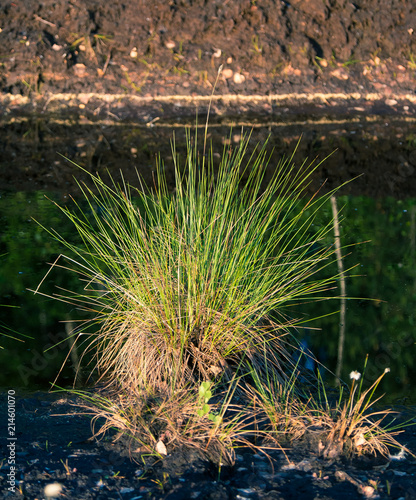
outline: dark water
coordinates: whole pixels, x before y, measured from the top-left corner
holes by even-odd
[[[413,159],[416,143],[410,126],[402,123],[393,130],[391,124],[376,123],[346,123],[335,133],[334,125],[288,126],[286,137],[282,127],[269,126],[261,133],[255,128],[253,141],[258,142],[267,133],[272,133],[271,142],[280,147],[274,154],[280,156],[294,146],[299,127],[305,134],[297,155],[314,153],[322,158],[330,148],[343,146],[319,171],[315,183],[319,186],[324,178],[330,178],[327,185],[343,182],[365,171],[368,178],[349,185],[338,199],[339,206],[344,206],[341,236],[343,245],[367,241],[350,249],[350,254],[345,256],[346,268],[359,264],[347,282],[347,294],[355,299],[348,300],[345,348],[342,378],[347,379],[352,370],[361,370],[367,353],[369,358],[366,374],[368,385],[387,368],[391,370],[382,383],[388,402],[407,397],[414,403],[416,337],[415,333],[416,273],[416,195],[413,191]],[[3,182],[4,190],[0,191],[0,305],[0,332],[16,338],[0,337],[1,386],[26,387],[48,387],[64,362],[59,384],[71,383],[73,376],[71,357],[65,361],[69,348],[67,333],[76,325],[71,322],[82,317],[71,307],[30,291],[36,288],[48,269],[47,262],[53,262],[63,249],[33,219],[74,238],[70,224],[44,195],[63,204],[77,190],[70,176],[77,171],[73,168],[60,176],[50,166],[65,162],[56,156],[57,150],[90,168],[109,166],[115,173],[117,167],[112,144],[114,131],[109,128],[82,129],[82,140],[79,127],[61,136],[61,149],[58,140],[52,147],[47,138],[21,136],[21,144],[10,145],[11,138],[19,127],[15,124],[4,128],[6,135],[6,151],[20,152],[23,158],[31,144],[37,158],[23,159],[13,185],[11,179],[18,156],[7,156],[1,167],[2,177],[9,175],[8,183]],[[312,305],[307,304],[294,313],[308,317],[325,316],[299,333],[322,363],[335,371],[338,342],[339,304],[336,299]],[[146,138],[142,129],[130,130],[128,139],[118,127],[120,166],[128,177],[138,165],[150,180],[158,144],[169,145],[169,133],[151,130]],[[69,289],[79,286],[75,276],[63,270],[49,275],[41,287],[44,294],[56,293],[58,287]],[[226,127],[220,127],[209,134],[217,141],[213,150],[222,153],[221,134],[227,137],[226,142],[238,142],[239,133],[230,133]],[[111,152],[106,152],[103,138],[85,163],[85,148],[101,135],[108,142]],[[31,183],[23,175],[20,186],[17,178],[22,175],[24,165],[29,169],[34,189],[29,189]],[[323,223],[331,218],[330,205],[321,214]],[[183,131],[178,131],[178,142],[183,141]],[[387,139],[380,134],[390,127]],[[147,163],[139,154],[140,149],[147,157]]]
[[[416,119],[404,119],[388,117],[351,117],[344,119],[327,119],[321,116],[319,120],[297,117],[297,121],[256,120],[230,119],[218,117],[212,120],[208,130],[208,144],[213,144],[214,159],[222,154],[224,143],[238,144],[242,135],[250,133],[249,154],[268,138],[267,148],[271,155],[270,165],[276,165],[282,156],[290,156],[296,148],[295,160],[298,165],[307,159],[320,161],[329,156],[317,171],[309,192],[313,192],[325,182],[325,189],[332,189],[354,179],[342,189],[343,194],[362,195],[377,197],[393,196],[397,198],[416,197]],[[171,140],[174,135],[177,152],[184,152],[186,131],[193,124],[155,122],[151,127],[132,123],[72,123],[68,121],[32,116],[0,124],[0,190],[55,190],[68,195],[76,190],[74,179],[84,180],[88,177],[75,168],[65,157],[91,171],[108,172],[115,178],[119,178],[120,169],[128,182],[136,182],[136,167],[147,183],[151,183],[156,157],[158,153],[170,168],[172,155]],[[201,145],[205,120],[201,116],[198,131]]]

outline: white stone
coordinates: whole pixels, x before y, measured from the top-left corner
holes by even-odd
[[[44,493],[45,497],[50,498],[54,498],[58,497],[61,493],[63,489],[63,485],[59,483],[51,483],[46,485],[44,489]]]
[[[243,83],[245,80],[245,76],[240,73],[235,73],[233,77],[233,79],[234,83],[239,84]]]
[[[155,448],[157,453],[158,453],[161,455],[167,455],[167,450],[165,444],[164,445],[163,441],[159,440]]]

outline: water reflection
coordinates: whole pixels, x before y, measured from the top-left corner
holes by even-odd
[[[416,340],[414,331],[416,290],[416,199],[402,201],[389,198],[377,200],[362,196],[341,196],[337,202],[343,207],[344,218],[341,224],[341,236],[344,247],[359,242],[367,242],[344,249],[346,269],[360,263],[351,274],[360,275],[347,279],[347,295],[357,298],[348,301],[345,352],[342,375],[346,379],[350,370],[361,370],[367,352],[370,358],[366,374],[367,382],[373,382],[387,366],[392,370],[383,381],[383,388],[390,400],[406,397],[413,398],[411,388],[416,376],[414,362]],[[0,337],[0,344],[5,348],[0,351],[1,363],[0,386],[47,386],[55,377],[68,352],[68,322],[82,319],[79,312],[67,305],[33,293],[28,290],[36,288],[48,269],[47,262],[53,262],[64,249],[33,220],[34,218],[47,228],[58,228],[61,234],[76,240],[71,225],[45,196],[45,192],[2,192],[0,199],[0,219],[2,230],[0,238],[0,304],[14,307],[0,307],[0,330],[4,333],[16,332],[15,336],[21,339],[26,336],[24,343],[5,337]],[[307,327],[298,333],[323,363],[335,370],[338,339],[338,300],[332,300],[312,304],[305,304],[292,314],[304,317]],[[62,269],[47,277],[42,290],[47,294],[59,292],[59,288],[74,289],[80,286],[75,275]],[[60,377],[60,384],[69,383],[73,376],[70,358]],[[330,204],[320,214],[323,223],[331,218]],[[62,193],[47,193],[50,199],[62,199]],[[319,321],[309,324],[308,317],[323,316]]]
[[[343,194],[374,196],[394,196],[398,198],[416,196],[416,145],[415,120],[386,117],[363,117],[332,121],[322,119],[315,121],[307,120],[288,123],[273,121],[263,122],[235,120],[216,118],[209,127],[208,142],[212,142],[219,157],[223,142],[238,143],[243,130],[251,133],[249,154],[258,143],[262,144],[269,137],[268,148],[271,152],[271,165],[275,165],[283,155],[291,155],[301,137],[295,160],[299,165],[308,157],[322,159],[331,155],[318,170],[310,190],[317,190],[325,179],[325,189],[331,189],[364,173],[364,175],[344,188]],[[58,190],[62,193],[73,193],[76,188],[73,175],[82,180],[88,179],[70,162],[65,160],[62,155],[79,164],[89,171],[104,173],[107,169],[116,179],[121,169],[126,181],[135,182],[137,168],[147,183],[151,183],[156,156],[159,152],[169,168],[172,156],[171,145],[172,134],[175,134],[176,148],[179,153],[185,153],[185,124],[156,122],[153,127],[131,123],[105,123],[99,125],[87,122],[74,124],[42,116],[33,116],[0,124],[0,134],[2,145],[0,152],[0,188],[12,190]],[[199,127],[199,138],[203,136],[203,129]]]
[[[309,189],[313,193],[326,181],[324,189],[331,189],[364,173],[362,177],[344,187],[338,206],[345,204],[341,233],[343,246],[370,239],[368,244],[356,245],[344,259],[347,268],[359,262],[355,277],[348,278],[347,295],[359,298],[348,301],[346,341],[343,376],[362,367],[366,354],[371,355],[366,376],[370,383],[388,366],[392,372],[383,381],[383,388],[391,399],[412,396],[411,386],[416,374],[413,359],[415,354],[414,311],[416,288],[416,174],[416,140],[414,121],[380,117],[365,117],[339,121],[255,122],[248,123],[217,117],[209,128],[208,140],[214,144],[214,158],[219,157],[224,143],[237,144],[244,130],[252,130],[248,154],[269,136],[270,165],[275,165],[283,155],[291,155],[302,135],[295,159],[298,165],[307,157],[321,160],[336,150],[319,168]],[[22,342],[0,336],[1,385],[47,387],[55,378],[61,364],[66,362],[59,381],[63,385],[73,379],[72,359],[66,360],[68,349],[67,335],[76,320],[83,319],[78,311],[57,301],[32,293],[48,269],[47,262],[53,262],[63,250],[33,219],[37,220],[47,228],[58,228],[62,235],[76,238],[70,224],[46,197],[65,203],[78,192],[74,177],[85,181],[89,177],[60,155],[80,164],[88,171],[118,177],[121,169],[127,181],[137,185],[137,168],[147,184],[152,182],[157,151],[164,158],[168,169],[172,162],[170,140],[174,131],[177,153],[184,154],[186,134],[183,123],[155,123],[152,128],[131,123],[73,124],[48,117],[32,116],[3,123],[0,130],[3,145],[0,157],[0,304],[14,307],[0,307],[0,331],[26,341]],[[304,316],[307,327],[298,333],[323,363],[335,370],[338,336],[338,302],[334,300],[311,305],[306,304],[292,314]],[[74,274],[62,270],[46,278],[42,291],[47,294],[80,286]],[[332,218],[329,205],[321,214],[324,223]],[[308,317],[325,316],[313,324],[309,324]],[[200,140],[204,130],[199,129]]]

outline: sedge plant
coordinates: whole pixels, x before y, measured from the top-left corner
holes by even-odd
[[[215,165],[213,148],[199,155],[197,137],[187,136],[187,154],[182,160],[173,145],[174,186],[169,185],[162,160],[157,163],[153,186],[146,187],[138,175],[138,187],[112,181],[106,184],[99,175],[89,174],[93,185],[79,184],[85,204],[73,199],[73,207],[57,206],[72,222],[82,242],[77,245],[63,237],[54,229],[48,231],[69,250],[49,268],[66,267],[77,273],[84,284],[83,292],[60,291],[55,297],[88,312],[92,318],[80,325],[77,331],[78,348],[90,355],[91,368],[113,395],[118,393],[117,406],[106,403],[97,395],[97,403],[108,417],[108,408],[122,408],[121,429],[137,429],[137,418],[131,414],[133,408],[143,411],[143,404],[132,405],[130,398],[161,403],[166,420],[166,407],[174,414],[175,400],[182,409],[190,404],[183,391],[193,395],[193,412],[197,420],[232,434],[225,420],[232,403],[214,409],[208,400],[215,392],[231,390],[242,402],[250,384],[268,386],[272,380],[275,394],[294,384],[298,372],[292,334],[301,321],[290,316],[290,306],[306,300],[322,300],[336,284],[336,270],[323,278],[317,274],[335,261],[334,248],[325,236],[332,230],[332,221],[316,230],[311,230],[317,215],[332,193],[321,196],[318,192],[305,203],[305,191],[318,164],[295,166],[291,156],[270,169],[266,144],[248,154],[249,136],[245,136],[237,147],[224,149],[219,165]],[[189,428],[189,411],[180,424]],[[235,386],[236,377],[244,387],[240,392]],[[234,411],[230,420],[237,426]],[[152,430],[152,442],[159,440]]]
[[[170,193],[162,163],[157,165],[155,186],[149,192],[141,183],[138,190],[124,184],[106,185],[99,176],[90,175],[95,187],[79,186],[88,204],[85,210],[74,199],[75,209],[59,207],[73,223],[83,242],[77,247],[52,230],[52,234],[72,252],[66,258],[69,267],[79,274],[85,285],[84,292],[56,296],[95,314],[90,323],[101,327],[86,339],[95,350],[96,368],[107,381],[134,390],[150,387],[159,388],[165,383],[180,387],[192,380],[197,383],[220,376],[229,381],[237,367],[253,368],[258,373],[272,369],[280,381],[286,380],[294,366],[287,337],[298,322],[286,314],[289,306],[312,297],[319,299],[335,284],[336,275],[319,280],[316,273],[333,261],[334,247],[323,244],[332,222],[311,236],[309,230],[327,196],[314,198],[305,206],[300,203],[302,193],[316,167],[295,169],[291,159],[280,162],[267,185],[263,183],[267,165],[266,147],[246,159],[247,137],[236,150],[225,150],[218,170],[214,171],[212,153],[207,161],[199,162],[196,150],[188,137],[188,154],[184,165],[180,165],[174,150],[175,194]],[[308,218],[303,218],[307,206]]]
[[[348,455],[377,454],[388,456],[390,447],[399,448],[408,453],[413,454],[396,440],[396,436],[403,432],[404,428],[415,423],[411,422],[395,423],[397,412],[391,409],[377,406],[383,396],[375,396],[376,391],[385,375],[391,371],[387,367],[380,376],[367,389],[363,390],[363,378],[360,372],[354,370],[350,374],[351,384],[347,396],[343,397],[344,389],[340,387],[338,400],[334,403],[329,401],[324,383],[320,377],[318,381],[319,396],[323,396],[325,403],[315,407],[309,412],[310,420],[316,425],[320,425],[325,431],[322,435],[322,439],[319,445],[319,450],[324,457],[333,458],[343,453]],[[388,417],[393,417],[388,425],[383,425]],[[364,374],[367,365],[368,355],[364,364]]]

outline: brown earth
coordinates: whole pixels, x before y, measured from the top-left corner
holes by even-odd
[[[326,111],[332,108],[350,109],[370,102],[367,112],[393,112],[411,116],[416,102],[415,87],[416,57],[416,8],[413,0],[290,0],[152,0],[115,0],[111,2],[96,0],[6,0],[0,8],[0,76],[4,114],[19,110],[49,112],[68,110],[95,117],[122,119],[129,115],[148,122],[155,117],[143,112],[143,107],[158,108],[164,118],[177,115],[189,106],[194,117],[197,98],[210,95],[220,64],[224,67],[217,86],[217,112],[245,113],[251,111],[269,114],[288,104],[304,113],[314,114],[314,103],[328,104]],[[82,94],[81,99],[72,98],[67,94]],[[176,96],[175,102],[166,96]],[[172,101],[181,106],[171,106]]]
[[[326,179],[329,189],[365,172],[365,176],[351,184],[354,194],[407,197],[416,195],[415,163],[416,67],[416,9],[413,0],[300,0],[286,1],[264,0],[130,0],[106,2],[95,0],[6,0],[0,7],[0,189],[44,189],[66,191],[73,188],[74,167],[57,156],[58,152],[92,171],[108,168],[112,172],[122,170],[133,179],[138,164],[149,178],[157,151],[165,158],[170,155],[171,125],[182,129],[185,122],[194,122],[197,110],[203,122],[219,67],[223,65],[213,98],[210,122],[224,127],[213,131],[213,136],[228,136],[230,125],[266,126],[254,139],[261,142],[271,133],[270,147],[275,147],[278,158],[292,152],[300,135],[304,137],[297,154],[303,158],[324,157],[338,150],[320,169],[317,184]]]

